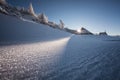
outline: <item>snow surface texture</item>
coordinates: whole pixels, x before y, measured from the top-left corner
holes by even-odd
[[[0,14],[0,42],[4,43],[2,42],[14,41],[12,42],[19,41],[40,41],[53,40],[67,37],[71,35],[72,34],[70,34],[66,32],[51,28],[51,27],[40,24],[35,23],[28,20],[25,20],[21,19],[23,20],[18,19],[15,17],[8,16]]]
[[[103,36],[85,35],[72,35],[65,32],[42,25],[34,23],[32,23],[20,20],[16,18],[10,17],[11,16],[0,15],[0,45],[1,43],[0,50],[0,80],[120,80],[120,62],[119,64],[120,58],[120,37]]]

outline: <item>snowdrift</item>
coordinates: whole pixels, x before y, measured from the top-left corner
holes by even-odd
[[[55,29],[52,28],[45,25],[39,24],[33,22],[25,21],[18,19],[15,17],[5,15],[1,14],[0,15],[0,42],[19,41],[41,41],[54,40],[67,37],[71,35],[72,34],[70,34],[66,32]]]

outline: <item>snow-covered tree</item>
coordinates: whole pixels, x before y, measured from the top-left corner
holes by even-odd
[[[60,29],[63,29],[64,28],[64,24],[62,20],[60,20],[60,24],[59,25]]]
[[[28,10],[30,14],[32,14],[34,17],[36,15],[33,8],[32,3],[30,3],[29,10]]]
[[[46,23],[48,23],[48,18],[44,13],[43,15],[43,21]]]
[[[43,13],[38,15],[38,19],[39,21],[44,23],[48,23],[48,17],[44,14]]]

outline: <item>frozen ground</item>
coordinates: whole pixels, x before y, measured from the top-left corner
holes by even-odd
[[[70,36],[72,37],[68,37],[61,39],[60,39],[53,41],[32,43],[26,44],[22,44],[5,46],[1,46],[0,49],[0,76],[1,80],[119,80],[120,78],[120,62],[119,64],[120,58],[120,41],[112,41],[104,40],[100,37],[94,36]]]
[[[16,43],[17,42],[21,43],[21,41],[25,43],[26,40],[28,44],[29,41],[29,43],[31,42],[46,41],[54,40],[64,38],[69,36],[72,35],[63,31],[57,30],[59,29],[54,29],[50,27],[45,25],[39,24],[32,22],[25,20],[27,21],[23,21],[15,17],[3,15],[4,14],[0,14],[0,44],[6,44],[7,41],[7,45],[8,44],[11,44],[9,43],[8,42]]]
[[[62,31],[56,30],[53,29],[43,25],[39,25],[34,23],[27,23],[11,17],[0,15],[0,27],[0,76],[0,80],[120,80],[120,62],[119,64],[120,58],[120,37],[100,36],[88,36],[72,35]]]

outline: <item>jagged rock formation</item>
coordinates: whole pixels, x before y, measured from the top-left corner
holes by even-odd
[[[34,9],[31,2],[28,9],[23,8],[25,7],[20,8],[22,7],[15,7],[8,4],[7,5],[6,3],[6,1],[4,0],[0,0],[0,13],[1,13],[12,16],[19,18],[25,21],[30,20],[31,21],[35,21],[33,22],[44,24],[50,26],[50,27],[62,30],[64,29],[64,24],[62,20],[60,20],[60,24],[56,24],[55,22],[49,21],[48,22],[48,17],[44,14],[43,13],[38,15],[34,12]],[[4,4],[5,4],[6,4],[5,6]]]
[[[100,32],[99,35],[107,35],[107,34],[106,30],[105,32]]]
[[[53,28],[56,28],[57,24],[54,22],[48,21],[48,25]]]
[[[31,2],[28,10],[28,11],[31,15],[36,16],[36,15],[33,8],[32,4]]]
[[[81,31],[77,34],[84,35],[93,35],[93,33],[92,33],[86,29],[82,27],[80,30]]]
[[[0,8],[0,12],[4,14],[8,15],[8,12],[4,9],[1,7]]]
[[[76,30],[71,29],[67,28],[64,28],[65,31],[73,34],[78,34]]]
[[[48,17],[44,14],[43,13],[38,15],[36,14],[35,13],[31,2],[28,9],[23,8],[25,7],[20,8],[22,7],[15,7],[8,4],[7,3],[5,0],[0,0],[0,13],[2,13],[6,15],[14,16],[22,20],[27,21],[32,21],[36,23],[39,23],[47,25],[53,28],[59,29],[65,31],[66,31],[73,34],[82,35],[93,35],[93,33],[92,33],[86,29],[82,27],[82,28],[78,30],[68,29],[70,28],[65,28],[64,29],[65,25],[61,19],[59,24],[54,23],[56,22],[48,21]],[[107,33],[106,32],[103,32],[99,33],[99,35],[107,35]]]
[[[40,14],[36,17],[38,17],[38,21],[40,21],[42,23],[48,23],[48,18],[45,14],[41,13],[43,14]]]
[[[64,29],[64,24],[62,20],[60,20],[59,28],[62,29]]]
[[[62,20],[60,20],[60,24],[59,25],[54,22],[48,21],[48,23],[47,23],[50,27],[55,28],[62,30],[64,30],[64,24]]]

